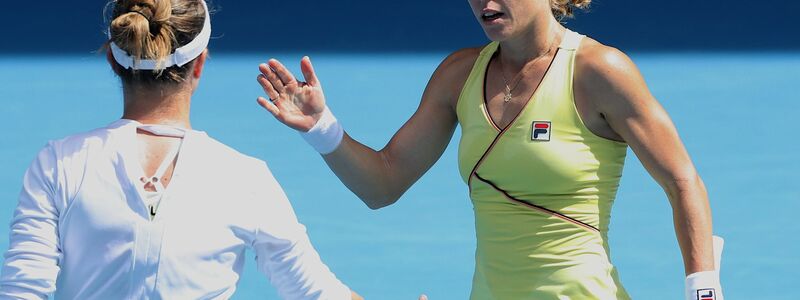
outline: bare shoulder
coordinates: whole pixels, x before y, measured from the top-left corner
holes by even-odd
[[[618,49],[610,46],[605,45],[591,38],[585,38],[577,55],[576,60],[576,70],[585,75],[589,75],[591,79],[600,80],[614,80],[616,76],[621,76],[638,74],[638,69],[631,59],[624,53]]]
[[[472,47],[468,48],[464,48],[456,51],[448,55],[442,62],[439,67],[440,70],[445,70],[449,73],[459,73],[462,71],[466,70],[467,74],[471,68],[482,50],[482,47]]]
[[[475,47],[473,48],[465,48],[454,52],[447,56],[440,64],[430,80],[426,94],[429,94],[445,101],[449,104],[455,104],[462,88],[470,73],[482,49],[481,47]]]
[[[634,62],[623,52],[613,47],[605,45],[591,38],[585,38],[576,57],[575,70],[575,88],[582,91],[586,95],[593,95],[590,101],[597,106],[619,105],[618,101],[628,101],[640,99],[645,95],[650,95],[642,76]]]

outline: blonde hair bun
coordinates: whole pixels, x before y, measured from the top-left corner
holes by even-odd
[[[116,16],[111,23],[110,28],[111,41],[124,50],[131,56],[137,59],[161,60],[168,56],[174,50],[175,34],[170,23],[172,15],[172,6],[170,0],[118,0],[116,4],[114,16]]]
[[[550,0],[552,10],[555,16],[560,19],[565,18],[572,17],[575,11],[575,9],[579,9],[583,10],[588,8],[592,0]]]
[[[119,73],[124,82],[144,84],[157,83],[179,83],[184,81],[192,64],[188,63],[177,67],[166,62],[177,49],[190,43],[202,32],[208,12],[205,0],[111,0],[108,7],[114,12],[110,15],[109,32],[109,42],[106,49],[119,48],[113,51],[123,50],[134,62],[143,61],[155,61],[155,67],[144,70],[124,69]]]

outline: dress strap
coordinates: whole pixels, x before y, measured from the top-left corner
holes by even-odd
[[[566,31],[559,48],[566,50],[577,50],[580,45],[582,40],[585,36],[570,30],[566,28]]]

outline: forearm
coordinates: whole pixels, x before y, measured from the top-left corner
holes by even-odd
[[[334,152],[323,156],[328,165],[338,178],[370,208],[377,209],[394,203],[407,188],[400,182],[391,176],[392,164],[386,152],[374,150],[345,135],[340,145]]]
[[[697,175],[692,178],[672,181],[665,188],[673,208],[673,216],[676,235],[683,255],[685,271],[687,275],[698,272],[715,270],[713,253],[712,222],[711,212],[705,187],[701,179]]]
[[[455,105],[463,84],[480,49],[468,49],[453,54],[443,62],[431,78],[416,112],[394,136],[389,144],[382,151],[376,151],[357,142],[346,135],[342,127],[327,107],[320,83],[308,58],[302,58],[301,67],[306,82],[298,82],[284,66],[274,59],[259,66],[261,73],[257,79],[271,100],[259,96],[258,103],[284,124],[299,131],[303,137],[317,152],[321,153],[329,166],[342,182],[371,208],[376,209],[392,204],[437,161],[449,143],[457,124]]]
[[[672,206],[675,231],[683,256],[685,271],[687,275],[685,299],[722,299],[718,273],[714,261],[715,250],[713,244],[711,214],[706,191],[672,122],[665,110],[650,93],[638,69],[627,56],[615,49],[606,47],[586,47],[577,60],[575,90],[590,95],[596,110],[613,130],[628,144],[654,179],[665,189]]]

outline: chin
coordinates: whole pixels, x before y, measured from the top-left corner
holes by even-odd
[[[489,40],[497,42],[501,42],[506,40],[510,37],[509,33],[501,29],[493,29],[495,28],[490,29],[484,28],[485,35],[486,35]]]

